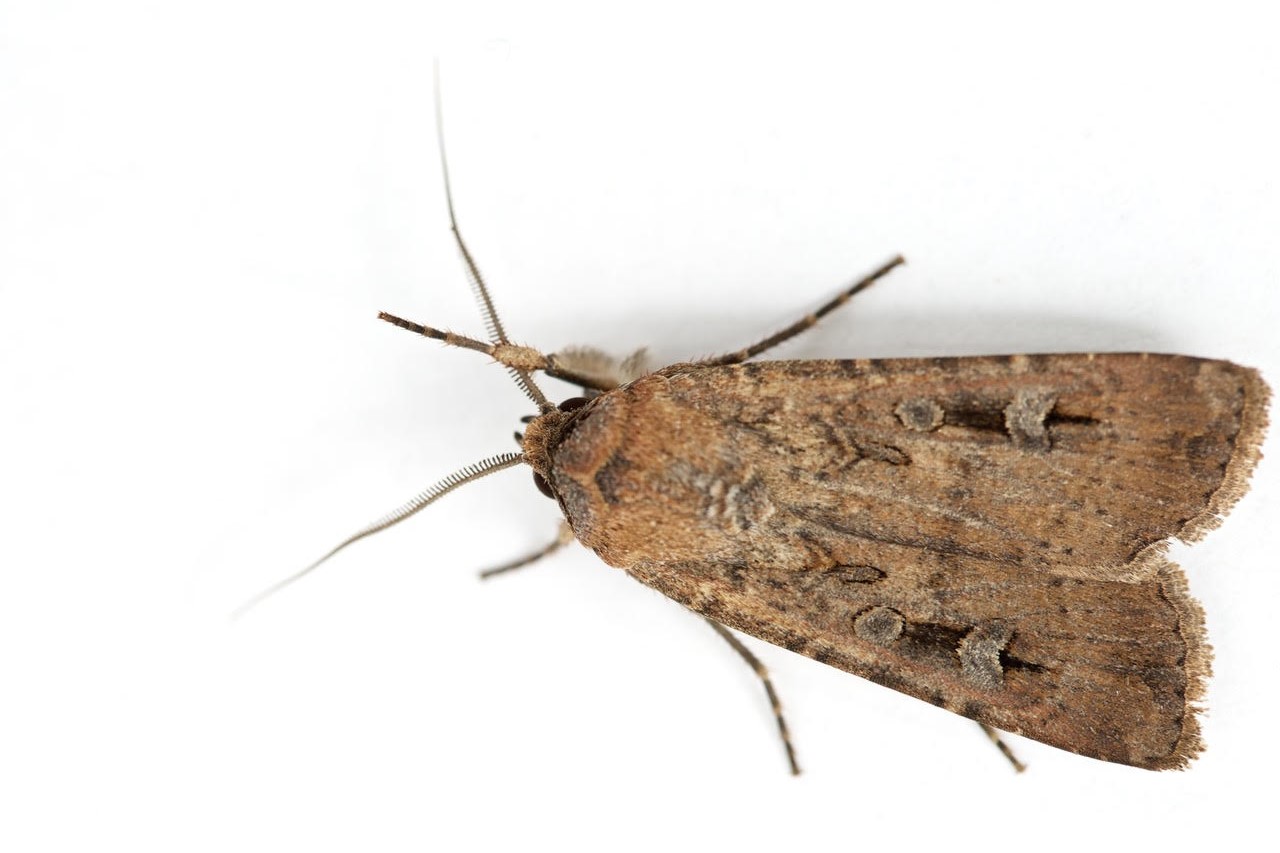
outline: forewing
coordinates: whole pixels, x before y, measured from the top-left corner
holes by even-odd
[[[704,615],[755,636],[984,723],[1090,757],[1152,769],[1181,767],[1200,750],[1195,704],[1210,666],[1200,610],[1186,593],[1181,571],[1166,562],[1156,568],[1154,580],[1136,583],[1058,577],[901,546],[880,545],[859,562],[798,572],[781,569],[751,569],[712,564],[642,565],[627,569],[634,577]]]
[[[1152,577],[1166,538],[1194,539],[1213,526],[1244,490],[1266,423],[1267,388],[1255,371],[1226,362],[1167,355],[1101,354],[752,364],[670,376],[663,393],[672,411],[685,409],[708,428],[703,443],[719,443],[714,453],[701,451],[713,480],[742,481],[741,471],[753,471],[780,514],[780,526],[821,528],[862,539],[1087,577],[1135,579]]]

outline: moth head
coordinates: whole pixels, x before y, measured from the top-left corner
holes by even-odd
[[[578,396],[567,399],[554,409],[537,416],[527,419],[525,429],[520,441],[525,461],[532,467],[535,485],[546,496],[556,498],[551,484],[552,453],[572,424],[585,412],[591,402],[590,398]]]

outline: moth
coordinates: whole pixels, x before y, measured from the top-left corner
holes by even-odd
[[[996,728],[1093,758],[1154,770],[1184,767],[1202,749],[1197,718],[1211,664],[1201,607],[1188,593],[1185,576],[1164,554],[1170,538],[1193,543],[1213,528],[1245,491],[1266,429],[1269,389],[1256,370],[1219,360],[1149,353],[1082,353],[870,360],[756,361],[758,356],[810,327],[903,262],[898,257],[770,338],[727,355],[648,370],[639,355],[619,364],[589,348],[552,354],[511,343],[457,225],[441,140],[449,221],[490,335],[487,342],[383,314],[379,318],[418,334],[485,353],[504,366],[539,410],[516,436],[521,448],[465,467],[341,543],[320,560],[259,596],[292,582],[351,544],[409,517],[465,483],[504,468],[527,464],[539,489],[557,502],[565,522],[548,547],[488,574],[523,566],[573,540],[707,620],[754,667],[769,695],[793,772],[799,772],[776,694],[763,666],[729,630],[739,631],[973,719],[997,741]],[[584,392],[556,406],[534,380],[539,372],[577,384]]]

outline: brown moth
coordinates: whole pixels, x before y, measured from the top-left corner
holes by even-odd
[[[577,539],[608,562],[709,619],[977,720],[1091,757],[1153,769],[1181,767],[1201,749],[1194,709],[1210,667],[1201,610],[1187,592],[1184,575],[1162,554],[1167,538],[1198,539],[1242,493],[1264,425],[1267,389],[1255,372],[1229,363],[1173,355],[1099,354],[672,365],[598,397],[572,411],[549,411],[528,426],[524,457],[551,487]]]
[[[1202,749],[1196,716],[1211,663],[1201,608],[1188,594],[1184,573],[1164,556],[1170,538],[1192,543],[1214,527],[1245,490],[1266,428],[1269,389],[1255,370],[1219,360],[1144,353],[1098,353],[883,360],[750,361],[803,330],[903,261],[897,258],[779,334],[730,355],[646,371],[638,355],[617,367],[593,349],[547,355],[510,342],[457,228],[446,167],[445,187],[452,227],[491,334],[489,343],[384,315],[379,317],[418,334],[487,353],[506,367],[539,409],[519,437],[521,449],[463,469],[345,541],[316,563],[262,595],[300,577],[346,546],[409,517],[452,489],[493,471],[525,462],[565,516],[563,532],[541,552],[487,574],[522,566],[575,539],[630,575],[704,617],[759,673],[774,708],[793,771],[797,769],[776,696],[762,665],[726,628],[734,629],[971,718],[988,730],[1002,729],[1089,757],[1150,769],[1181,768]],[[584,387],[584,395],[553,406],[532,379],[537,370]]]

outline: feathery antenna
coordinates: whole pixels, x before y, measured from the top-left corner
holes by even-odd
[[[411,323],[389,314],[379,314],[380,318],[406,329],[454,345],[490,354],[504,364],[520,388],[544,413],[556,409],[533,381],[530,371],[544,368],[547,359],[535,350],[510,343],[496,311],[484,280],[460,233],[455,212],[444,141],[440,86],[439,61],[434,62],[434,97],[439,153],[450,226],[473,292],[478,300],[491,343]],[[497,471],[525,462],[523,453],[504,453],[468,466],[450,475],[396,509],[347,538],[309,566],[267,588],[236,609],[230,616],[234,621],[263,601],[306,576],[353,543],[400,523],[458,487]]]
[[[434,80],[434,98],[437,134],[444,189],[451,230],[463,261],[471,288],[478,301],[491,342],[495,344],[505,344],[509,341],[483,278],[461,234],[457,221],[452,195],[443,128],[443,118],[439,63],[438,58],[433,62]],[[527,371],[508,366],[508,371],[521,389],[544,413],[554,408]]]
[[[274,584],[253,597],[238,608],[230,615],[233,620],[238,619],[257,605],[268,598],[314,571],[338,553],[355,542],[400,523],[440,498],[463,485],[497,471],[522,463],[525,459],[521,453],[504,453],[467,466],[455,472],[394,510],[342,541],[323,556],[302,570]]]

